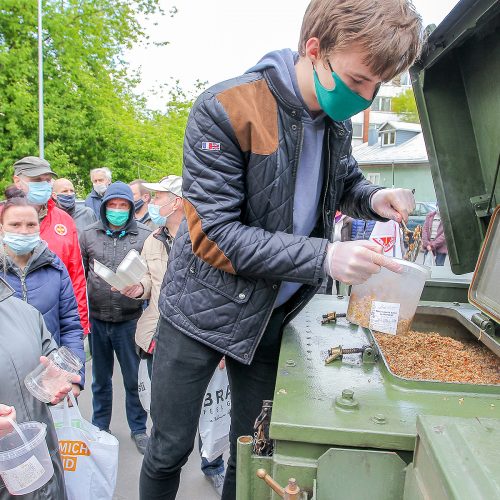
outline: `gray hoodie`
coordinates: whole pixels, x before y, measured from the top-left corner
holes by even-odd
[[[21,497],[26,500],[66,500],[66,496],[62,465],[58,450],[58,442],[51,415],[47,405],[34,398],[26,389],[23,382],[26,375],[39,365],[39,356],[48,354],[58,347],[46,327],[41,314],[30,305],[13,296],[13,291],[1,277],[0,280],[0,403],[15,407],[18,422],[36,421],[47,424],[47,433],[46,440],[52,460],[55,473],[49,482],[41,488],[30,494]],[[11,496],[0,478],[0,500],[16,498]]]
[[[303,126],[302,148],[297,173],[294,198],[293,231],[295,235],[309,236],[317,223],[320,212],[320,198],[322,193],[324,172],[322,166],[323,141],[325,128],[325,114],[323,113],[313,115],[308,109],[303,99],[299,89],[295,68],[299,53],[292,52],[289,48],[269,53],[262,58],[257,65],[248,70],[246,73],[268,71],[274,71],[276,76],[282,81],[285,92],[289,91],[288,100],[303,108],[303,113],[301,119]],[[301,284],[293,282],[283,282],[274,307],[282,305],[300,288]]]

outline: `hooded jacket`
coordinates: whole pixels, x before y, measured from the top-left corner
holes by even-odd
[[[382,220],[370,207],[370,197],[380,188],[366,181],[351,153],[352,126],[350,121],[335,122],[326,117],[319,163],[313,167],[319,169],[317,206],[305,205],[304,232],[296,232],[295,204],[301,155],[304,149],[304,133],[307,110],[277,65],[271,62],[258,67],[256,71],[219,84],[205,91],[197,100],[188,119],[184,143],[183,192],[186,221],[181,224],[172,249],[160,299],[160,310],[162,317],[180,331],[245,364],[250,364],[274,308],[282,282],[293,282],[301,285],[284,304],[287,322],[297,314],[313,296],[325,277],[324,264],[327,242],[333,238],[333,215],[337,209],[352,217]]]
[[[39,358],[42,354],[46,356],[56,349],[57,345],[45,325],[41,313],[30,305],[15,297],[13,291],[1,277],[0,280],[0,403],[15,407],[18,422],[35,421],[47,424],[47,431],[46,440],[54,469],[54,475],[47,484],[30,494],[21,496],[25,500],[66,500],[66,495],[63,469],[59,453],[59,447],[56,433],[48,406],[35,398],[29,393],[24,384],[24,377],[39,365]],[[13,496],[9,493],[0,477],[0,500],[12,500]]]
[[[88,207],[93,210],[93,211],[98,219],[100,214],[100,210],[103,200],[103,196],[100,196],[93,188],[90,194],[89,194],[85,200],[85,206]]]
[[[140,254],[146,239],[151,232],[149,228],[143,224],[136,222],[134,218],[134,204],[132,191],[128,185],[122,182],[118,181],[108,187],[103,197],[100,212],[100,220],[84,229],[81,235],[80,242],[87,281],[90,311],[91,318],[109,322],[121,322],[139,318],[142,312],[142,301],[128,298],[117,291],[112,291],[111,286],[96,274],[94,270],[94,259],[115,271],[130,250],[135,248]],[[119,198],[127,200],[130,206],[130,212],[126,224],[118,230],[111,230],[106,217],[106,202],[114,198]]]
[[[79,245],[77,229],[73,220],[70,215],[57,207],[53,199],[51,197],[47,204],[47,215],[40,221],[40,235],[41,239],[47,242],[49,249],[59,257],[66,267],[72,283],[75,295],[77,301],[81,324],[85,334],[89,332],[89,322],[86,281],[82,261],[82,257]]]
[[[81,327],[76,300],[70,278],[63,262],[47,246],[46,242],[42,241],[35,249],[25,268],[21,270],[7,254],[3,254],[6,265],[6,272],[4,277],[10,286],[14,289],[16,297],[30,304],[42,313],[46,326],[59,346],[64,346],[70,349],[82,362],[83,366],[80,372],[81,380],[80,384],[83,389],[85,378],[85,356],[83,344],[83,331]]]

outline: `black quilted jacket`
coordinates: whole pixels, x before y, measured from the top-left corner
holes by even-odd
[[[160,296],[160,312],[165,319],[182,332],[245,364],[250,363],[272,312],[281,281],[295,281],[305,285],[285,304],[288,322],[311,299],[325,276],[323,266],[327,243],[333,236],[333,215],[337,208],[356,218],[379,219],[369,208],[370,197],[379,188],[366,181],[351,154],[351,122],[328,122],[323,150],[325,179],[320,222],[310,237],[293,235],[293,204],[296,174],[302,145],[302,106],[281,84],[280,79],[269,70],[260,73],[251,73],[217,85],[206,91],[197,100],[189,117],[184,144],[183,190],[186,218],[179,230],[169,258],[169,265]]]

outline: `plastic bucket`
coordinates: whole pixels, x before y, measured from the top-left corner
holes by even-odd
[[[81,360],[66,347],[62,347],[54,351],[47,357],[48,361],[47,365],[40,364],[31,372],[25,378],[25,386],[34,397],[45,403],[50,403],[61,388],[64,385],[71,381],[73,375],[78,373],[82,366]]]
[[[33,421],[19,424],[11,422],[15,430],[0,439],[0,475],[11,495],[23,495],[34,491],[46,484],[55,473],[46,442],[46,424]]]
[[[426,281],[430,276],[430,268],[399,259],[394,259],[402,266],[402,273],[396,273],[382,267],[380,273],[372,275],[366,282],[352,287],[347,315],[347,319],[351,322],[375,331],[391,334],[404,334],[409,330]]]

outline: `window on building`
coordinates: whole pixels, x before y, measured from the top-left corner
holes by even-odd
[[[380,183],[380,173],[367,173],[366,175],[366,179],[370,182],[374,184],[379,185]]]
[[[361,123],[354,123],[352,124],[353,130],[353,138],[362,138],[363,136],[363,124]]]
[[[396,139],[396,132],[394,131],[387,131],[389,132],[384,132],[381,134],[382,138],[381,146],[388,146],[395,145]]]
[[[391,99],[392,98],[388,97],[377,96],[373,101],[372,105],[371,106],[372,111],[377,111],[390,112],[391,110]]]

